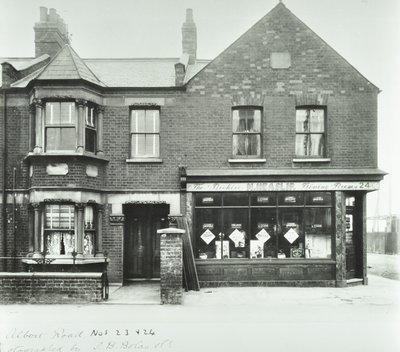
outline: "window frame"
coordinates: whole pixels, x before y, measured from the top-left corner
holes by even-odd
[[[319,105],[300,105],[295,107],[295,138],[294,145],[295,143],[294,149],[295,159],[309,159],[311,160],[316,159],[327,158],[327,106]],[[323,122],[323,132],[311,132],[309,127],[309,132],[297,132],[297,111],[300,110],[314,110],[312,109],[318,110],[322,110],[324,115]],[[322,135],[323,141],[323,153],[316,155],[307,155],[297,154],[296,149],[297,149],[296,140],[298,135],[309,135],[307,136],[316,135]]]
[[[97,150],[98,138],[97,133],[98,135],[97,128],[98,123],[97,114],[97,110],[94,104],[88,103],[84,108],[84,150],[89,153],[96,154]],[[94,142],[94,150],[92,151],[87,149],[87,145],[86,130],[90,130],[90,131],[94,132],[95,137]],[[93,126],[89,124],[88,123],[88,115],[89,111],[92,111],[92,118]]]
[[[261,160],[263,156],[263,107],[255,105],[242,105],[238,106],[233,106],[231,109],[231,122],[232,130],[231,128],[232,134],[231,141],[232,159],[240,160],[241,159],[250,159]],[[234,125],[233,124],[234,115],[234,111],[238,111],[240,110],[249,111],[251,110],[260,112],[260,128],[259,132],[249,132],[251,131],[238,132],[233,130]],[[248,136],[252,135],[259,136],[260,140],[260,144],[259,147],[260,151],[259,155],[250,154],[242,155],[238,155],[234,154],[233,146],[234,146],[234,135],[244,135]],[[246,120],[247,122],[247,115]]]
[[[140,159],[158,160],[161,156],[161,107],[156,105],[152,106],[131,106],[129,110],[129,160],[142,160]],[[146,119],[146,111],[158,111],[158,132],[145,132],[147,131],[141,132],[133,132],[132,124],[133,116],[132,116],[134,111],[144,111],[145,115],[145,121]],[[133,135],[149,135],[158,136],[158,148],[157,153],[153,154],[154,155],[148,154],[134,154],[133,151],[132,139]]]
[[[78,131],[79,126],[78,121],[79,117],[78,112],[78,108],[76,102],[72,100],[46,100],[44,103],[44,109],[42,126],[43,140],[43,148],[46,153],[51,153],[58,154],[75,152],[77,147],[77,141]],[[74,129],[75,139],[75,145],[74,149],[48,149],[47,130],[50,129],[62,129],[67,128]],[[48,104],[57,104],[69,103],[74,105],[73,106],[75,117],[75,122],[70,124],[47,124],[47,114]]]

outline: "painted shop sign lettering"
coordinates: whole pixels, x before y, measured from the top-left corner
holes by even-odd
[[[187,192],[255,192],[278,191],[336,191],[359,190],[369,191],[379,189],[379,182],[368,182],[361,181],[357,182],[267,182],[245,183],[247,182],[239,183],[188,183],[187,188]]]

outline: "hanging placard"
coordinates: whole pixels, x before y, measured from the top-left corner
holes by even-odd
[[[265,196],[258,196],[257,199],[257,203],[268,203],[269,201],[269,197]]]
[[[234,229],[241,229],[242,228],[242,224],[231,224],[231,228]]]
[[[213,230],[214,228],[214,224],[212,223],[204,223],[202,226],[203,229],[208,229]]]
[[[235,247],[244,247],[245,245],[245,237],[244,232],[242,232],[237,229],[236,229],[230,234],[229,238],[235,243]]]
[[[200,237],[207,245],[213,240],[214,240],[215,236],[208,228]]]
[[[264,243],[270,239],[271,237],[268,232],[264,229],[263,229],[256,234],[256,238],[262,243]]]
[[[258,229],[267,228],[268,228],[268,224],[266,223],[258,223],[257,226]]]
[[[290,243],[292,244],[299,236],[296,231],[295,231],[291,228],[284,236],[289,242]]]

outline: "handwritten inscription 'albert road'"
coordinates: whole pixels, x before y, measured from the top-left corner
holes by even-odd
[[[102,351],[117,351],[124,350],[129,351],[144,350],[153,351],[171,350],[173,347],[173,341],[165,336],[161,338],[157,336],[156,330],[150,329],[134,328],[114,329],[88,329],[70,330],[62,328],[51,330],[20,329],[14,328],[5,333],[0,331],[0,351],[15,352],[73,352]]]
[[[357,190],[370,191],[379,189],[379,182],[360,181],[356,182],[265,182],[243,183],[187,183],[187,192],[255,192],[278,191],[348,191],[352,190],[353,191]]]

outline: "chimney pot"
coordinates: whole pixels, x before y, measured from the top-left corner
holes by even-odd
[[[186,22],[189,23],[194,23],[193,14],[193,10],[191,8],[187,8],[189,9],[186,9]]]
[[[47,22],[48,17],[47,12],[48,14],[48,9],[45,7],[40,7],[40,22]]]
[[[50,22],[52,22],[56,23],[57,21],[57,16],[56,9],[52,8],[50,8],[49,13],[49,18]]]

